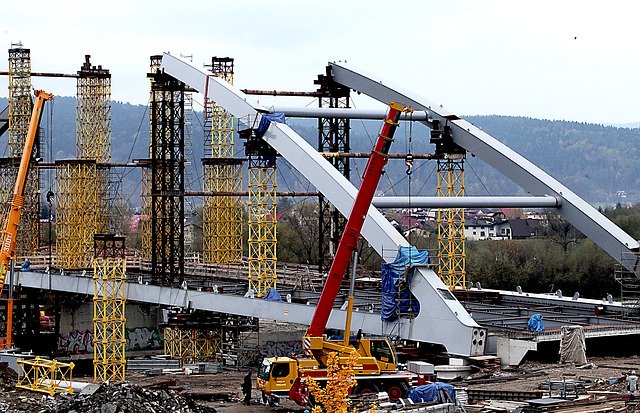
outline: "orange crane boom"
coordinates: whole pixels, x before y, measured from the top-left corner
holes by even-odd
[[[11,260],[15,260],[16,246],[16,236],[20,221],[21,214],[24,203],[24,189],[30,161],[32,156],[38,128],[40,123],[41,116],[45,101],[53,99],[53,95],[47,92],[40,90],[35,90],[35,99],[28,131],[25,141],[20,164],[9,209],[6,220],[3,224],[0,242],[0,294],[4,287],[6,276],[11,264]],[[13,301],[10,293],[7,304],[7,317],[6,340],[0,340],[0,347],[11,348],[12,344],[12,319]]]

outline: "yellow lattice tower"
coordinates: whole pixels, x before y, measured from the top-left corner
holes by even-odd
[[[249,157],[248,182],[248,221],[249,235],[248,239],[249,249],[248,263],[249,271],[248,279],[250,288],[254,290],[257,296],[261,297],[265,295],[270,288],[276,288],[276,263],[277,259],[276,250],[277,243],[276,208],[276,177],[275,156],[263,156],[258,159]]]
[[[205,198],[203,208],[203,253],[205,262],[221,264],[237,263],[241,260],[242,252],[242,206],[240,197],[232,194],[241,191],[242,181],[238,178],[242,173],[242,160],[231,158],[210,158],[203,159],[204,173],[203,183],[205,192],[224,192],[228,194]]]
[[[464,229],[465,221],[463,208],[450,208],[448,209],[438,209],[437,219],[438,231],[438,277],[451,289],[466,289],[466,258]],[[464,196],[465,192],[464,185],[464,154],[449,155],[444,159],[438,159],[437,164],[438,181],[437,186],[437,196]]]
[[[205,153],[211,152],[211,160],[203,161],[204,173],[203,186],[204,192],[226,192],[226,196],[205,197],[203,207],[203,254],[205,262],[220,264],[239,263],[242,257],[242,205],[239,196],[228,196],[232,193],[239,192],[242,186],[242,176],[241,161],[234,158],[234,118],[222,106],[207,100],[204,104],[210,107],[211,121],[211,132],[210,139],[205,138]],[[216,76],[232,84],[234,80],[234,59],[227,57],[213,57],[209,70]]]
[[[95,160],[62,160],[55,162],[56,174],[56,189],[57,193],[55,198],[56,208],[56,250],[55,265],[60,268],[68,269],[91,268],[93,255],[93,238],[97,231],[98,223],[98,214],[101,212],[97,198],[99,193],[96,184],[100,178]]]
[[[125,351],[126,342],[125,331],[126,324],[125,309],[126,298],[124,285],[126,277],[125,238],[121,236],[97,234],[94,239],[94,288],[93,307],[94,315],[93,319],[94,333],[93,346],[94,382],[101,383],[125,380],[125,368],[126,364]]]
[[[9,119],[8,156],[12,158],[21,158],[24,144],[27,134],[31,116],[32,103],[31,94],[31,76],[30,49],[22,48],[21,44],[9,49],[8,84],[9,100],[8,115]],[[20,229],[17,235],[17,255],[30,255],[38,250],[40,238],[40,227],[39,223],[40,207],[39,203],[40,192],[39,169],[30,167],[25,186],[25,193]]]
[[[100,163],[106,163],[110,161],[111,120],[111,76],[108,70],[104,69],[100,66],[92,66],[90,62],[90,55],[85,55],[85,61],[78,72],[77,85],[76,134],[76,155],[78,159],[90,159]],[[96,185],[98,192],[98,219],[97,232],[107,232],[110,226],[109,218],[110,214],[108,202],[109,198],[109,167],[103,166],[98,169],[98,178]]]

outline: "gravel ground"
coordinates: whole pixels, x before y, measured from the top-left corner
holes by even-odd
[[[640,357],[623,358],[590,358],[591,368],[578,368],[572,365],[547,364],[535,362],[526,362],[517,369],[500,371],[496,373],[480,372],[473,374],[474,379],[453,384],[472,389],[510,390],[535,390],[547,380],[580,379],[591,383],[589,390],[625,392],[628,386],[623,378],[633,370],[640,371]],[[254,404],[246,406],[241,403],[241,384],[246,371],[227,371],[218,374],[200,375],[164,375],[149,377],[138,374],[128,374],[128,381],[150,389],[164,388],[183,395],[191,395],[197,404],[213,408],[219,413],[263,413],[294,412],[301,413],[304,409],[288,401],[283,401],[280,407],[274,408],[259,404],[260,395],[257,389],[253,391]],[[33,413],[40,411],[50,411],[43,408],[52,403],[46,395],[14,389],[15,378],[8,372],[0,370],[0,405],[3,411]],[[76,378],[79,382],[84,379]]]

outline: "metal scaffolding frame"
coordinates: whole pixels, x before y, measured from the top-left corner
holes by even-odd
[[[16,45],[8,50],[8,115],[9,119],[8,158],[17,158],[21,157],[31,118],[32,107],[31,88],[31,70],[30,49],[24,48],[20,45]],[[31,255],[38,251],[40,240],[40,176],[38,168],[30,167],[24,193],[24,203],[19,231],[17,235],[16,246],[18,256]],[[35,150],[39,154],[40,145],[38,140]],[[13,174],[17,176],[17,169]]]
[[[466,289],[466,244],[464,230],[465,221],[464,208],[437,209],[438,245],[438,263],[437,272],[440,279],[451,289]],[[452,155],[446,159],[437,159],[437,196],[442,197],[460,197],[465,195],[464,182],[464,154]]]
[[[141,253],[142,259],[150,261],[152,253],[151,232],[151,211],[152,207],[151,188],[151,169],[149,161],[141,164],[141,177],[142,181],[141,196],[141,220],[139,226],[141,245]]]
[[[319,198],[318,245],[318,261],[319,271],[328,270],[346,223],[346,219],[322,194]],[[318,118],[318,152],[341,152],[346,153],[350,152],[350,122],[348,118]],[[317,91],[319,95],[318,102],[320,108],[350,108],[350,89],[336,83],[332,79],[329,66],[325,75],[320,74],[315,82],[319,87]],[[350,179],[350,157],[332,157],[327,160],[348,179]]]
[[[248,158],[248,254],[248,272],[249,288],[253,290],[258,297],[266,295],[270,288],[276,288],[277,280],[276,268],[277,258],[276,250],[277,242],[276,159],[277,152],[260,137],[256,136],[254,129],[246,129],[239,132],[242,139],[246,139],[245,146],[245,153]]]
[[[151,129],[151,246],[153,253],[151,257],[152,275],[154,282],[166,285],[183,282],[184,276],[184,161],[184,104],[185,84],[159,70],[149,75],[152,79],[151,84],[151,105],[150,109]],[[151,56],[152,66],[162,58],[159,56]]]
[[[111,158],[110,150],[111,132],[111,76],[108,70],[98,66],[92,66],[90,62],[90,55],[85,55],[85,61],[77,73],[76,143],[76,158],[81,159],[90,159],[100,163],[108,163]],[[113,225],[111,217],[110,176],[110,168],[101,166],[98,170],[98,179],[95,184],[98,192],[96,207],[98,211],[96,232],[107,232]]]
[[[228,264],[240,262],[242,257],[242,204],[240,196],[216,196],[214,197],[205,197],[203,207],[203,251],[204,261],[209,263]],[[231,158],[203,158],[204,177],[203,182],[205,192],[240,192],[242,183],[240,178],[242,173],[242,160]]]
[[[18,380],[16,386],[18,388],[45,393],[53,396],[57,393],[74,393],[72,382],[72,371],[74,367],[74,362],[67,363],[35,357],[34,359],[17,359],[18,371]]]
[[[181,364],[198,362],[208,360],[217,360],[220,358],[221,346],[221,334],[219,329],[185,329],[177,327],[166,327],[163,334],[164,350],[164,354],[169,355],[171,359],[179,360]]]
[[[211,126],[211,130],[205,130],[205,155],[212,157],[203,159],[203,167],[204,171],[203,184],[204,191],[238,192],[242,189],[242,161],[234,158],[234,118],[223,107],[212,101],[205,95],[205,107],[210,109],[210,117],[205,109],[205,117]],[[239,197],[214,196],[205,198],[203,204],[203,253],[204,261],[208,263],[221,264],[239,263],[242,258],[242,204]],[[234,59],[229,57],[212,57],[212,62],[207,67],[213,75],[233,85],[234,79]]]
[[[88,159],[76,160],[59,160],[55,162],[56,176],[56,192],[55,203],[56,219],[55,223],[56,233],[56,246],[55,267],[67,269],[86,269],[92,267],[93,249],[93,238],[97,231],[99,223],[98,215],[102,212],[99,206],[99,200],[100,192],[96,184],[100,179],[100,173],[95,160]]]
[[[99,383],[118,381],[124,381],[126,361],[125,355],[126,341],[125,333],[126,321],[125,310],[126,298],[124,285],[126,278],[125,237],[111,234],[95,234],[94,239],[94,258],[93,262],[94,274],[93,321],[94,331],[93,348],[94,382]]]

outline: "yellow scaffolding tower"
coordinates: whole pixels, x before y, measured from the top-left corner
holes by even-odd
[[[437,217],[438,235],[438,277],[451,289],[466,289],[466,257],[464,228],[465,224],[464,208],[450,208],[448,209],[438,209]],[[464,181],[464,154],[449,155],[437,160],[437,196],[465,196]]]
[[[125,310],[126,299],[124,285],[126,278],[125,237],[108,234],[96,234],[94,240],[94,295],[93,299],[94,315],[93,319],[94,329],[93,348],[94,382],[99,383],[110,381],[125,381],[125,347],[126,343],[125,332],[126,323]]]
[[[94,160],[99,163],[106,163],[110,161],[111,116],[111,76],[108,70],[104,69],[100,66],[92,66],[90,62],[90,55],[85,55],[85,61],[78,72],[77,85],[76,134],[76,154],[78,159],[87,159]],[[110,226],[110,214],[108,202],[109,198],[109,167],[99,167],[98,172],[98,179],[95,184],[98,190],[97,203],[98,211],[96,232],[107,232]]]
[[[23,48],[21,44],[15,44],[9,49],[8,58],[8,101],[9,105],[8,112],[9,123],[8,154],[9,158],[20,158],[28,130],[32,112],[30,48]],[[24,203],[19,231],[17,235],[17,255],[30,255],[38,251],[40,239],[40,227],[39,223],[40,213],[40,191],[39,170],[35,168],[30,168],[25,187]]]
[[[242,258],[242,205],[239,196],[213,196],[204,198],[203,209],[203,255],[205,262],[219,264],[239,263]],[[240,160],[234,158],[234,118],[221,106],[205,98],[205,107],[210,107],[211,121],[210,139],[208,135],[205,140],[205,155],[210,151],[211,160],[203,161],[204,173],[203,186],[204,192],[211,191],[231,193],[239,192],[242,186],[242,165]],[[227,57],[213,57],[209,68],[214,75],[232,84],[234,80],[234,59]],[[210,131],[204,131],[207,136]]]
[[[242,181],[238,178],[242,173],[242,160],[231,158],[211,158],[203,159],[204,175],[203,183],[205,192],[226,192],[228,195],[212,196],[204,198],[203,213],[203,253],[205,262],[221,264],[237,263],[241,261],[242,253],[242,206],[240,197],[232,194],[241,191]]]
[[[90,55],[85,55],[85,62],[78,73],[77,86],[76,147],[77,159],[93,159],[99,162],[109,162],[110,158],[111,108],[111,76],[108,70],[104,69],[100,66],[92,66],[90,62]]]
[[[95,160],[62,160],[55,162],[56,174],[56,185],[57,193],[55,198],[56,208],[56,250],[55,265],[60,268],[68,269],[91,268],[93,255],[93,238],[97,231],[99,209],[98,196],[99,192],[96,184],[99,180],[99,174]]]
[[[276,274],[277,221],[276,183],[275,154],[270,161],[270,156],[261,157],[257,159],[249,157],[248,182],[248,225],[249,233],[248,237],[249,251],[248,261],[249,273],[249,285],[255,292],[258,297],[262,297],[272,288],[276,288],[277,279]]]
[[[221,356],[221,347],[222,339],[220,329],[185,329],[173,327],[168,327],[164,329],[164,353],[170,356],[171,359],[179,360],[181,364],[207,360],[218,360]]]

